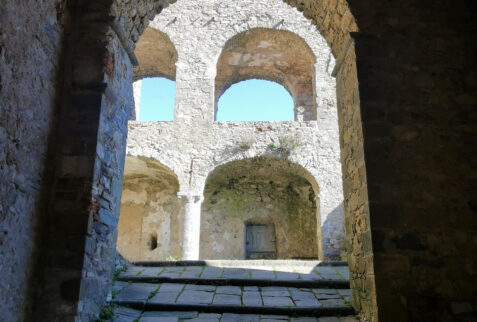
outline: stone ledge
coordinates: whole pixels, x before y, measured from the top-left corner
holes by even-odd
[[[349,289],[350,285],[348,280],[279,280],[257,279],[245,279],[225,278],[221,279],[213,278],[188,278],[166,277],[134,276],[120,276],[116,281],[139,283],[174,283],[187,284],[204,285],[227,286],[278,286],[304,288],[324,288],[345,289]]]
[[[128,307],[134,309],[146,311],[199,311],[203,313],[230,313],[253,314],[272,314],[294,316],[312,316],[316,317],[325,316],[342,316],[353,315],[355,312],[351,306],[341,307],[302,308],[270,307],[246,306],[218,305],[203,305],[199,304],[195,305],[151,303],[145,303],[141,301],[113,301],[115,304]]]
[[[346,266],[348,265],[346,261],[334,261],[294,260],[196,260],[189,260],[185,261],[179,260],[181,261],[137,261],[130,263],[135,266],[152,267],[162,267],[185,266],[200,266],[223,267],[233,267],[238,268],[243,267],[266,266],[272,266],[276,267],[283,266],[291,266],[289,265],[304,267],[327,266]]]

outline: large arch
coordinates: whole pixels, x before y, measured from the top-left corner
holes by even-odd
[[[163,77],[174,81],[176,77],[176,63],[178,60],[178,55],[176,47],[167,34],[156,29],[150,28],[146,28],[137,42],[134,52],[138,60],[138,65],[133,68],[135,81],[146,77]]]
[[[39,314],[48,313],[43,316],[53,316],[60,314],[87,316],[96,312],[93,306],[85,305],[85,311],[77,311],[78,300],[89,303],[102,302],[98,297],[101,292],[90,293],[85,287],[88,283],[80,272],[85,272],[89,280],[99,280],[106,286],[112,273],[111,261],[98,259],[98,254],[107,253],[103,251],[115,247],[115,226],[102,222],[102,207],[96,205],[100,199],[108,198],[109,212],[117,215],[119,203],[118,187],[122,181],[121,169],[123,164],[127,113],[117,113],[132,105],[132,89],[124,88],[124,78],[132,82],[135,59],[132,49],[150,20],[168,4],[164,1],[143,0],[145,1],[114,2],[111,8],[85,2],[72,23],[74,33],[70,35],[72,58],[65,60],[72,63],[66,67],[75,70],[95,70],[92,74],[84,75],[74,74],[67,86],[65,98],[66,111],[70,108],[77,112],[63,116],[62,143],[75,138],[74,127],[68,130],[68,124],[73,124],[79,115],[85,116],[80,104],[72,103],[71,98],[86,85],[94,91],[88,99],[98,100],[97,111],[102,116],[101,121],[90,122],[91,136],[82,136],[81,141],[97,142],[99,147],[113,154],[113,162],[96,156],[96,145],[89,145],[71,160],[88,160],[88,170],[93,180],[85,179],[84,173],[69,176],[62,173],[57,174],[56,181],[62,184],[55,186],[52,204],[61,202],[63,189],[68,188],[70,180],[82,180],[93,189],[79,190],[78,198],[94,205],[84,207],[85,203],[69,204],[68,213],[77,215],[90,223],[90,218],[100,218],[84,228],[86,243],[93,246],[82,252],[84,263],[65,270],[63,261],[57,259],[56,254],[71,251],[63,249],[57,241],[76,233],[78,226],[65,226],[60,233],[53,233],[48,236],[51,256],[47,257],[46,284],[51,288],[60,288],[64,285],[76,284],[82,290],[67,299],[58,293],[46,303],[38,300]],[[356,65],[353,40],[347,35],[358,28],[345,1],[331,3],[306,1],[302,2],[289,1],[289,3],[307,11],[307,15],[324,35],[337,59],[335,70],[338,82],[337,89],[342,143],[345,190],[345,205],[347,220],[347,239],[349,243],[354,307],[365,312],[366,316],[373,318],[377,315],[366,182]],[[243,1],[233,3],[267,12],[271,2]],[[66,314],[57,312],[58,303],[64,303],[69,310]],[[110,124],[115,124],[123,135],[112,136]],[[107,190],[113,190],[108,194],[102,194],[104,177],[109,182]],[[243,25],[243,30],[258,25],[257,21]],[[58,163],[62,163],[69,155],[63,154],[58,156]],[[99,274],[95,262],[101,262],[101,270],[109,273]],[[55,274],[56,280],[52,281],[50,268],[62,273]],[[109,236],[98,243],[98,235]],[[117,18],[108,24],[110,13]],[[92,17],[104,17],[104,20],[87,20]],[[58,216],[65,212],[64,208],[60,213],[52,214]],[[105,81],[107,90],[103,90]],[[283,4],[277,1],[274,5]],[[116,93],[120,93],[119,101]]]
[[[283,85],[289,92],[293,99],[295,120],[316,120],[315,77],[315,62],[316,58],[313,52],[303,39],[289,31],[263,28],[254,28],[238,34],[227,41],[217,62],[217,72],[215,82],[215,119],[217,114],[217,103],[221,95],[232,85],[241,81],[255,78],[273,81]]]
[[[118,231],[117,250],[122,256],[131,261],[164,260],[169,257],[180,258],[181,248],[182,219],[181,212],[182,204],[177,195],[180,188],[177,176],[168,168],[152,158],[136,157],[130,155],[126,156]]]
[[[134,52],[137,59],[137,65],[133,67],[134,76],[133,81],[133,92],[135,107],[135,116],[130,119],[139,119],[141,91],[143,78],[154,77],[163,77],[172,81],[176,80],[176,65],[178,58],[178,54],[175,46],[167,34],[152,28],[146,28],[136,44]]]
[[[271,227],[275,241],[275,253],[266,255],[279,259],[290,259],[294,258],[311,259],[322,259],[321,248],[321,229],[319,211],[319,203],[316,199],[318,188],[316,181],[304,168],[282,159],[258,157],[250,159],[245,159],[229,162],[214,169],[208,176],[204,191],[204,201],[202,205],[201,218],[200,259],[247,259],[245,231],[249,225],[257,225]]]

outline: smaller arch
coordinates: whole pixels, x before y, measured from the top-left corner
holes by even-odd
[[[134,81],[147,77],[163,77],[173,81],[175,81],[176,75],[176,64],[178,60],[178,54],[175,46],[167,34],[150,27],[144,31],[136,45],[135,52],[139,62],[139,65],[134,67]]]
[[[180,253],[182,220],[181,214],[182,204],[177,195],[179,188],[178,176],[170,169],[154,159],[145,157],[138,157],[127,155],[125,164],[121,205],[118,228],[117,251],[129,260],[165,260],[168,256],[179,257]]]
[[[147,28],[141,36],[136,46],[135,53],[138,59],[139,63],[133,70],[133,90],[136,114],[136,119],[140,119],[140,108],[142,108],[141,120],[154,121],[168,121],[173,120],[175,100],[175,91],[168,88],[175,88],[175,84],[168,84],[169,81],[175,82],[176,76],[176,65],[178,58],[178,54],[176,48],[167,34],[153,28]],[[150,85],[160,82],[160,87],[152,90],[147,89]],[[142,98],[142,94],[147,94],[147,99]],[[162,93],[156,89],[163,89]],[[143,92],[146,88],[147,92]],[[143,114],[147,115],[143,118]]]
[[[272,81],[255,79],[250,79],[233,84],[219,99],[217,110],[216,121],[294,121],[294,108],[293,99],[290,92],[286,88],[280,84]]]
[[[200,254],[202,259],[242,259],[246,251],[245,246],[245,230],[248,225],[274,227],[269,230],[274,232],[276,239],[276,258],[287,259],[296,258],[321,259],[321,232],[319,210],[319,203],[317,199],[318,187],[315,179],[305,169],[298,165],[282,159],[258,157],[228,162],[214,169],[207,178],[204,191],[204,200],[202,207]]]
[[[294,102],[294,108],[295,120],[316,120],[316,104],[314,83],[316,58],[312,50],[302,38],[290,31],[262,28],[254,28],[238,34],[233,37],[226,42],[218,59],[215,86],[215,120],[217,115],[217,103],[220,97],[231,85],[244,80],[256,78],[272,81],[283,85],[290,93]]]

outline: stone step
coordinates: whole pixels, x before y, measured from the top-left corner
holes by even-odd
[[[247,266],[251,268],[238,267],[202,266],[132,266],[118,276],[118,281],[157,283],[175,283],[225,285],[250,286],[254,285],[259,286],[276,286],[328,288],[349,288],[349,272],[347,266],[313,266],[298,265],[292,266],[288,262],[288,266],[270,265],[266,265],[262,263],[261,265]]]
[[[356,322],[360,321],[353,316],[331,317],[316,317],[308,316],[296,317],[284,315],[245,314],[227,313],[222,314],[214,313],[205,313],[197,311],[149,311],[145,312],[124,307],[120,307],[115,310],[113,322],[176,322],[181,321],[210,322],[285,322]]]
[[[213,313],[220,314],[229,313],[252,314],[275,314],[291,316],[343,316],[353,314],[353,310],[350,305],[349,290],[343,289],[326,289],[283,287],[235,286],[198,285],[194,284],[168,283],[162,283],[156,284],[144,283],[116,282],[113,288],[111,302],[117,305],[124,306],[143,311],[196,311],[204,313]]]
[[[328,266],[347,266],[347,261],[339,261],[327,260],[323,261],[319,260],[295,260],[291,259],[281,260],[282,259],[274,260],[258,260],[190,260],[168,261],[136,261],[131,263],[135,266],[157,267],[166,266],[203,266],[224,267],[247,268],[251,268],[259,266],[272,267],[305,267]]]

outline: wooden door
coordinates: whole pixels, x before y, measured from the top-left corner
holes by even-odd
[[[245,243],[246,249],[245,255],[246,259],[276,259],[276,241],[274,227],[273,225],[246,225],[246,239]]]

